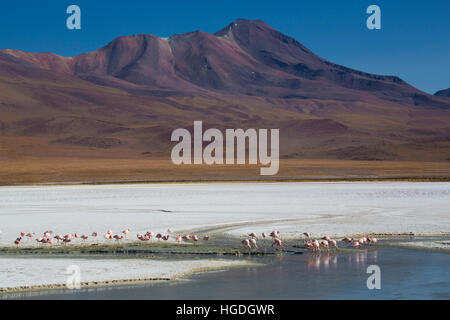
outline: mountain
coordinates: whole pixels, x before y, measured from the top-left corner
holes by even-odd
[[[296,40],[277,31],[261,21],[239,19],[214,34],[198,31],[162,38],[145,34],[119,37],[101,49],[73,57],[64,57],[49,53],[30,53],[10,49],[0,50],[0,160],[27,159],[93,158],[168,159],[171,150],[170,133],[178,127],[192,128],[193,120],[203,120],[204,125],[219,128],[280,128],[281,156],[286,159],[417,161],[448,161],[450,157],[450,101],[441,94],[430,95],[417,89],[395,76],[374,75],[335,64],[319,57]]]
[[[439,91],[434,94],[435,96],[444,97],[450,97],[450,88],[443,90],[441,90]]]

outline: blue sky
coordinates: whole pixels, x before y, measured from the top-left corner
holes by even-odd
[[[214,33],[238,18],[261,19],[276,29],[295,38],[317,54],[333,62],[371,73],[397,75],[423,91],[432,93],[450,86],[450,1],[440,0],[415,1],[393,0],[313,0],[271,0],[247,0],[205,1],[201,0],[181,1],[177,0],[165,1],[144,0],[136,1],[66,0],[18,1],[0,2],[0,49],[10,48],[34,52],[52,52],[66,56],[70,56],[98,49],[120,35],[151,33],[161,37],[197,30]],[[371,31],[366,28],[366,8],[372,4],[380,5],[382,12],[382,31]],[[66,28],[66,8],[72,4],[80,5],[82,12],[82,30],[70,31]]]

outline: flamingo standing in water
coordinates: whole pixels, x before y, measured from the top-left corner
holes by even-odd
[[[327,240],[323,240],[320,242],[320,246],[321,246],[328,251],[329,251],[329,242]]]
[[[267,236],[267,234],[263,232],[262,235],[263,238],[265,239]]]
[[[310,239],[310,234],[308,232],[304,232],[303,234],[306,238]]]
[[[180,242],[182,238],[182,237],[183,236],[179,235],[175,238],[176,242]]]
[[[90,235],[93,237],[97,237],[98,235],[98,233],[96,232],[94,232]]]
[[[160,233],[159,232],[156,236],[156,237],[158,240],[158,241],[162,238],[162,234]]]
[[[330,243],[333,248],[338,249],[338,246],[336,240],[330,239]]]
[[[313,240],[312,244],[313,246],[313,251],[320,251],[320,244],[317,240]]]
[[[374,237],[370,237],[367,239],[369,243],[377,243],[378,240]]]
[[[194,235],[192,238],[195,243],[198,242],[199,239],[198,236]]]
[[[254,239],[258,239],[256,233],[250,233],[249,236]]]

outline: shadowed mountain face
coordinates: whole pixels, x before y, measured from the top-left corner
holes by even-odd
[[[347,159],[370,160],[425,160],[442,161],[450,159],[450,104],[445,91],[433,96],[414,88],[397,77],[370,74],[337,65],[320,58],[297,41],[275,30],[263,22],[239,19],[213,35],[198,31],[173,36],[167,39],[149,35],[139,35],[119,37],[99,50],[68,58],[49,53],[30,53],[13,50],[0,50],[0,149],[6,158],[33,156],[93,156],[168,157],[171,146],[170,132],[180,126],[192,126],[192,120],[204,120],[204,125],[220,128],[280,128],[281,155],[287,158]]]
[[[435,96],[444,97],[450,97],[450,88],[443,90],[441,90],[435,93]]]

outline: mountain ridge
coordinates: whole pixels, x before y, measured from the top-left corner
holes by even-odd
[[[214,34],[196,31],[163,38],[144,34],[118,37],[100,49],[72,57],[63,57],[50,53],[30,53],[8,49],[0,51],[0,160],[82,158],[168,159],[171,149],[170,134],[174,129],[182,127],[192,129],[193,120],[202,120],[205,127],[225,128],[280,128],[280,156],[285,159],[347,160],[370,161],[450,161],[450,103],[448,98],[426,94],[394,76],[374,75],[335,64],[318,56],[296,40],[281,33],[261,21],[238,19]]]

